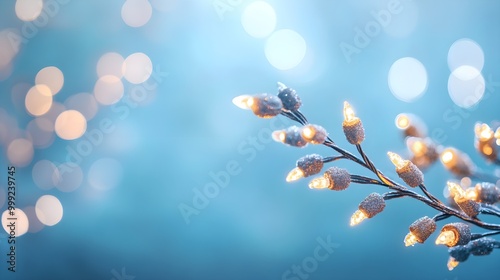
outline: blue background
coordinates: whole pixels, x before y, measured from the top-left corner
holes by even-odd
[[[21,129],[33,118],[24,111],[14,107],[9,93],[17,82],[32,82],[37,72],[45,66],[56,65],[65,75],[65,86],[55,98],[60,102],[76,92],[91,92],[96,79],[95,66],[101,54],[114,51],[126,56],[134,52],[146,52],[154,66],[169,74],[159,85],[150,104],[131,109],[130,115],[122,121],[109,107],[101,106],[97,116],[88,123],[88,129],[97,127],[100,119],[111,117],[121,134],[107,137],[80,165],[85,174],[93,161],[102,157],[111,157],[121,161],[124,172],[120,185],[110,190],[91,194],[86,179],[76,191],[40,190],[33,182],[31,170],[37,159],[64,162],[67,146],[79,142],[58,139],[47,149],[36,149],[33,163],[18,170],[18,207],[32,206],[41,195],[51,194],[59,198],[64,208],[64,216],[59,224],[18,238],[16,274],[8,272],[5,265],[6,233],[0,234],[1,279],[113,279],[123,269],[137,280],[148,279],[281,279],[284,272],[313,254],[318,245],[317,238],[330,239],[338,246],[307,279],[471,279],[478,276],[494,278],[500,274],[499,251],[487,257],[472,257],[452,272],[446,268],[447,248],[433,245],[435,233],[426,244],[406,248],[403,243],[409,225],[420,216],[434,216],[436,211],[408,198],[389,201],[384,212],[354,228],[349,227],[349,218],[363,198],[373,191],[384,192],[382,187],[354,184],[345,192],[313,191],[308,189],[306,179],[290,185],[283,180],[298,158],[309,153],[333,155],[326,147],[291,148],[269,140],[270,123],[234,106],[231,101],[236,95],[263,92],[275,93],[277,80],[297,89],[304,103],[301,109],[311,122],[323,125],[339,145],[354,152],[345,140],[341,130],[343,100],[349,100],[364,123],[367,136],[363,146],[377,167],[393,178],[398,178],[385,153],[390,150],[404,155],[406,150],[401,134],[394,125],[394,117],[401,112],[410,112],[420,116],[427,123],[430,133],[442,128],[447,136],[439,141],[445,146],[454,146],[466,152],[484,171],[493,171],[474,150],[473,126],[476,121],[499,120],[500,89],[491,92],[488,99],[460,115],[459,122],[444,118],[444,113],[456,107],[447,93],[448,76],[447,53],[452,43],[461,38],[470,38],[481,46],[485,55],[483,74],[487,82],[500,80],[500,33],[497,1],[413,1],[411,7],[418,11],[418,23],[410,35],[400,38],[380,33],[348,64],[339,46],[341,42],[353,43],[354,28],[363,26],[372,19],[370,12],[386,8],[388,1],[267,1],[276,11],[278,28],[290,28],[300,33],[307,42],[309,62],[287,71],[278,70],[268,62],[264,53],[265,39],[252,38],[243,29],[240,19],[244,8],[253,1],[243,0],[219,17],[212,1],[169,0],[170,9],[166,11],[153,10],[151,21],[142,28],[132,28],[124,24],[119,12],[124,1],[72,1],[62,6],[58,14],[21,48],[14,60],[12,74],[0,83],[0,106],[16,119]],[[427,69],[429,83],[425,95],[411,103],[402,102],[392,95],[387,82],[388,71],[394,61],[407,55],[419,59]],[[237,162],[239,173],[229,176],[228,184],[187,222],[179,209],[183,204],[192,206],[196,193],[214,180],[209,174],[224,172],[230,162]],[[451,175],[438,163],[426,172],[426,186],[439,197]],[[0,3],[0,28],[21,28],[24,23],[15,17],[13,0]],[[357,174],[369,174],[352,163],[341,161],[334,163]],[[7,166],[6,147],[2,146],[2,171]],[[411,11],[408,7],[395,20],[394,24]],[[127,84],[124,95],[129,94],[131,86]],[[257,145],[251,145],[251,137],[257,139]],[[126,148],[111,148],[122,143]]]

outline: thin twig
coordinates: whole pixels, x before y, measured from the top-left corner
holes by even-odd
[[[453,216],[482,228],[491,230],[500,231],[500,224],[493,224],[484,222],[474,217],[468,217],[465,213],[456,210],[444,204],[427,191],[427,189],[422,184],[421,189],[427,197],[421,195],[397,183],[383,174],[380,170],[377,169],[363,150],[361,145],[356,145],[357,149],[363,160],[360,159],[349,152],[337,146],[331,138],[327,136],[327,141],[325,141],[324,145],[333,149],[339,153],[345,158],[350,160],[372,171],[380,180],[380,181],[370,178],[357,175],[352,175],[353,182],[363,184],[367,184],[369,183],[386,187],[394,191],[387,194],[387,199],[396,198],[406,196],[413,198],[422,202],[443,214],[437,218]],[[307,124],[307,119],[299,112],[294,114],[286,113],[281,114],[302,124]],[[495,212],[490,209],[486,208],[486,215]],[[476,176],[484,174],[476,173]]]

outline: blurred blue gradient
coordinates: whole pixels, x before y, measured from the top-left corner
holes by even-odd
[[[33,166],[42,159],[61,164],[68,160],[68,150],[76,149],[83,139],[64,140],[57,136],[48,147],[34,149],[34,155],[27,165],[17,169],[17,208],[33,207],[40,196],[49,194],[59,198],[65,213],[59,223],[19,237],[16,243],[16,273],[6,271],[7,233],[0,233],[1,279],[404,279],[471,279],[479,276],[493,278],[500,274],[499,251],[485,257],[472,257],[451,272],[447,270],[448,249],[434,245],[435,233],[426,244],[405,248],[403,241],[410,224],[419,217],[436,215],[436,211],[410,199],[391,200],[382,214],[354,228],[349,227],[349,219],[360,201],[371,192],[385,192],[381,186],[353,185],[345,192],[313,191],[308,189],[306,180],[287,184],[284,179],[299,157],[312,153],[330,156],[332,152],[324,147],[291,148],[271,141],[270,132],[278,127],[287,127],[293,123],[281,117],[276,121],[260,119],[230,103],[234,96],[263,92],[277,93],[276,81],[280,81],[297,90],[303,102],[301,110],[311,122],[324,126],[339,146],[355,151],[346,141],[341,129],[343,100],[348,100],[362,120],[366,131],[365,150],[377,167],[393,178],[398,178],[386,154],[389,150],[405,155],[406,150],[401,133],[394,125],[395,115],[409,111],[425,120],[431,136],[442,130],[439,143],[465,151],[484,172],[495,172],[475,150],[473,128],[476,121],[489,122],[499,120],[500,44],[500,3],[493,1],[396,1],[403,11],[393,15],[387,27],[370,38],[370,42],[347,59],[340,46],[344,42],[355,46],[356,28],[363,28],[374,19],[372,13],[387,9],[395,1],[285,1],[281,0],[267,1],[276,12],[276,29],[292,29],[303,37],[307,45],[304,61],[289,70],[280,70],[272,66],[265,55],[266,38],[252,38],[241,25],[241,16],[251,0],[152,0],[152,17],[144,26],[136,28],[126,25],[120,14],[124,1],[44,1],[59,3],[59,11],[23,43],[9,65],[0,70],[0,115],[1,121],[19,129],[16,133],[22,138],[29,122],[34,118],[24,108],[24,97],[11,94],[13,87],[20,83],[34,84],[37,71],[47,66],[57,66],[64,74],[64,87],[53,99],[60,103],[79,92],[92,93],[97,80],[96,67],[99,57],[108,52],[116,52],[125,57],[140,51],[149,57],[158,77],[155,89],[146,91],[147,101],[132,105],[123,102],[138,86],[124,80],[124,98],[112,106],[100,105],[96,116],[87,122],[87,131],[98,129],[102,120],[109,120],[114,128],[77,163],[84,177],[75,191],[62,191],[57,188],[41,189],[34,182]],[[480,103],[468,109],[459,109],[449,97],[447,84],[450,73],[446,59],[451,45],[464,37],[477,42],[484,52],[484,66],[481,72],[486,82],[486,93]],[[388,75],[391,64],[403,57],[417,58],[427,70],[428,84],[423,95],[410,103],[398,100],[388,87]],[[99,169],[100,174],[115,174],[116,186],[93,187],[88,173],[95,161],[103,158],[119,161],[122,173]],[[304,277],[285,273],[314,256],[319,240],[329,240],[337,246]],[[15,1],[1,1],[0,6],[0,30],[22,30],[26,23],[16,17]],[[452,176],[438,163],[425,172],[426,186],[440,198],[446,182]],[[350,162],[339,161],[335,165],[348,168],[352,173],[370,175]],[[6,196],[6,171],[2,171],[0,201],[2,212],[7,208],[1,198]],[[1,171],[9,165],[6,142],[1,142]],[[209,187],[213,191],[208,198],[199,194]]]

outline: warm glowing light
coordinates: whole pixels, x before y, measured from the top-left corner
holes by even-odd
[[[419,157],[424,156],[427,152],[427,147],[423,139],[414,137],[408,137],[407,140],[407,145],[414,156]]]
[[[50,66],[42,69],[38,72],[35,78],[35,83],[38,84],[42,84],[48,86],[51,91],[52,95],[56,94],[60,91],[63,86],[64,82],[64,76],[61,70],[58,68],[54,66]]]
[[[233,104],[242,109],[247,109],[245,110],[251,109],[251,108],[254,103],[254,99],[252,96],[248,95],[241,95],[232,99]]]
[[[449,270],[450,271],[451,271],[460,264],[459,263],[459,262],[454,259],[453,257],[449,257],[448,264],[447,262],[447,266]]]
[[[473,201],[477,201],[477,200],[479,196],[478,190],[476,188],[472,187],[465,190],[465,197],[469,200]]]
[[[274,141],[279,142],[285,143],[284,142],[286,139],[286,132],[283,130],[279,130],[281,131],[275,131],[272,133],[272,137]]]
[[[399,114],[396,118],[396,124],[397,128],[401,129],[405,129],[409,127],[410,125],[410,120],[408,116],[404,114]]]
[[[327,178],[323,177],[319,177],[314,179],[309,183],[309,188],[312,189],[324,189],[329,188],[330,184],[330,180]]]
[[[316,131],[314,127],[307,125],[306,127],[305,125],[301,131],[301,133],[304,139],[309,140],[313,139],[316,133]]]
[[[449,231],[445,231],[441,232],[435,242],[436,245],[444,245],[453,246],[455,242],[456,238],[456,233],[450,230]]]
[[[449,192],[451,196],[458,199],[466,196],[466,194],[463,188],[459,185],[455,183],[448,181],[447,184]]]
[[[500,127],[498,127],[495,132],[494,137],[499,140],[500,140]],[[498,145],[498,140],[497,143]]]
[[[397,170],[401,170],[402,169],[407,165],[409,161],[405,160],[403,160],[398,154],[391,152],[389,152],[387,153],[391,161],[396,167]]]
[[[115,76],[109,75],[105,75],[97,80],[94,87],[94,96],[97,101],[98,102],[103,105],[111,105],[118,102],[123,96],[124,92],[124,87],[121,79]]]
[[[29,221],[27,216],[24,212],[24,211],[16,207],[17,208],[13,211],[15,215],[10,215],[10,211],[6,210],[3,212],[1,217],[3,229],[8,233],[6,234],[15,235],[16,238],[23,235],[28,231],[29,225]],[[15,229],[11,229],[7,226],[14,221],[7,218],[15,218]],[[14,230],[14,234],[11,234],[11,230]]]
[[[350,220],[350,226],[354,226],[360,223],[364,220],[368,218],[365,213],[360,210],[357,210],[352,216]]]
[[[445,164],[451,163],[454,160],[455,156],[455,152],[453,150],[449,149],[446,149],[442,152],[441,157],[441,161]]]
[[[127,0],[123,5],[121,11],[121,16],[123,20],[128,26],[133,27],[140,27],[146,24],[150,19],[152,15],[152,7],[148,0]]]
[[[351,122],[357,119],[357,117],[356,117],[353,109],[351,105],[346,101],[344,101],[344,111],[343,109],[344,116],[344,120],[347,122]]]
[[[133,84],[139,84],[144,82],[149,79],[152,73],[152,63],[149,57],[145,54],[141,52],[137,52],[130,55],[126,58],[124,62],[122,67],[122,71],[124,78],[128,81]]]
[[[34,21],[41,14],[43,7],[43,0],[17,0],[15,6],[15,11],[16,15],[20,20],[25,21]]]
[[[102,77],[108,75],[117,76],[115,77],[121,78],[123,75],[122,71],[122,67],[124,62],[124,58],[118,53],[114,52],[109,52],[102,55],[99,59],[97,63],[96,69],[98,77]]]
[[[68,110],[61,113],[57,118],[55,122],[55,131],[58,136],[63,139],[68,140],[72,140],[76,139],[80,137],[85,133],[87,126],[87,122],[85,118],[79,111],[73,110]]]
[[[406,247],[410,246],[414,246],[418,241],[416,237],[413,233],[409,232],[405,237],[404,242]]]
[[[286,181],[289,182],[295,181],[300,179],[304,177],[304,173],[300,168],[296,167],[297,168],[292,169],[288,174],[286,178]]]
[[[45,85],[39,84],[41,85],[36,85],[31,88],[26,95],[25,99],[25,103],[26,109],[31,115],[36,116],[40,116],[48,112],[52,106],[53,100],[52,93],[49,87]]]
[[[493,138],[494,137],[494,133],[493,131],[487,124],[483,123],[482,124],[478,123],[477,122],[474,129],[476,137],[479,138],[480,141],[487,141]]]
[[[486,145],[482,147],[482,153],[485,155],[492,155],[493,151],[493,148],[491,146],[487,145]]]
[[[36,215],[40,222],[48,226],[52,226],[60,222],[63,216],[63,208],[59,200],[55,196],[49,195],[43,195],[38,199],[36,203],[35,208]]]
[[[34,154],[34,150],[32,142],[30,140],[22,138],[18,138],[11,141],[7,148],[7,158],[11,164],[17,167],[24,167],[30,164],[33,158]]]

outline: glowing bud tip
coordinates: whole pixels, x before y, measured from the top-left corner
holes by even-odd
[[[452,244],[456,237],[454,232],[452,231],[447,230],[440,233],[435,242],[436,245],[441,245]]]
[[[406,166],[406,161],[401,158],[398,154],[391,152],[389,152],[387,153],[391,161],[396,167],[398,170],[404,168],[405,164]]]
[[[286,178],[287,183],[288,182],[292,182],[304,177],[304,173],[300,168],[296,167],[297,168],[292,169],[288,174]]]
[[[348,122],[355,120],[356,118],[354,111],[350,104],[346,101],[344,103],[344,119],[347,123]]]
[[[358,210],[352,215],[350,222],[350,226],[354,226],[360,223],[368,217],[362,211]]]
[[[404,241],[406,247],[410,246],[414,246],[418,241],[416,237],[413,233],[412,234],[411,232],[407,234]]]
[[[236,97],[232,99],[233,104],[242,109],[247,109],[245,110],[251,109],[252,106],[254,102],[254,98],[252,96],[248,95],[241,95]]]
[[[330,183],[330,182],[327,178],[321,177],[320,177],[313,179],[309,184],[309,188],[312,189],[325,189],[329,187]]]

